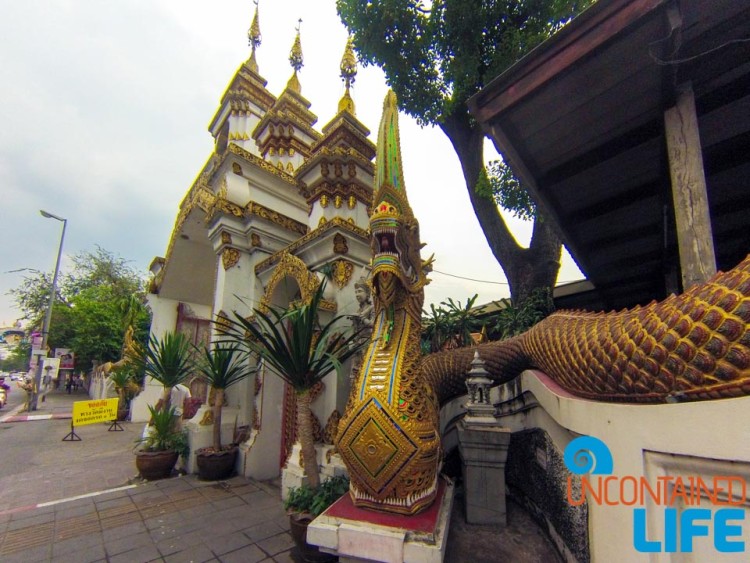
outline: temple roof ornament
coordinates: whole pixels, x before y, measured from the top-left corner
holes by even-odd
[[[347,111],[353,115],[356,115],[354,102],[350,94],[350,86],[354,83],[357,72],[357,62],[353,47],[353,38],[350,36],[347,41],[344,53],[340,65],[341,77],[345,84],[346,91],[338,105],[338,112]]]
[[[249,45],[251,46],[252,50],[248,64],[253,71],[257,73],[259,71],[255,55],[257,49],[260,45],[262,41],[262,37],[259,25],[259,0],[254,0],[255,8],[254,16],[250,27],[248,30],[248,35]]]
[[[289,56],[289,60],[291,65],[294,70],[294,74],[287,83],[287,88],[296,93],[301,93],[301,86],[297,75],[298,73],[304,65],[304,59],[301,44],[300,31],[302,20],[301,17],[298,21],[298,25],[296,28],[296,36],[291,50]]]

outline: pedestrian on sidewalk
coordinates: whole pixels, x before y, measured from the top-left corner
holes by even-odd
[[[36,389],[34,381],[28,376],[26,376],[22,384],[21,381],[17,381],[17,386],[26,392],[26,400],[24,404],[23,410],[30,412],[31,408],[32,397]]]

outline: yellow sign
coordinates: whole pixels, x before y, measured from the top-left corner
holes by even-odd
[[[73,403],[73,409],[72,422],[73,426],[78,426],[102,422],[110,422],[116,420],[119,398],[111,398],[109,399],[83,401],[77,401]]]

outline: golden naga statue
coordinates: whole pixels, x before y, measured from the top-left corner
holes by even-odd
[[[387,94],[378,140],[375,205],[371,220],[374,298],[376,310],[374,330],[355,387],[339,427],[337,446],[350,472],[352,501],[358,506],[411,515],[428,506],[434,498],[441,455],[438,421],[439,404],[466,392],[464,379],[477,350],[496,385],[511,380],[528,368],[538,368],[568,392],[591,400],[654,403],[731,398],[750,394],[750,256],[727,273],[718,272],[712,279],[679,295],[630,310],[606,313],[559,311],[516,338],[421,357],[419,346],[420,321],[427,264],[420,261],[418,226],[406,199],[401,168],[395,95]]]

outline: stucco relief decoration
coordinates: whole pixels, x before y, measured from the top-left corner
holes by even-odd
[[[260,306],[260,310],[264,312],[268,312],[276,288],[281,281],[288,277],[294,278],[300,288],[301,300],[308,303],[319,284],[319,279],[314,273],[308,270],[306,265],[298,258],[284,251],[266,287],[265,293],[261,299]]]
[[[238,249],[230,247],[226,247],[222,252],[222,261],[224,269],[228,270],[236,265],[239,261],[240,257],[240,253]]]
[[[232,238],[230,234],[225,231],[221,231],[221,240],[222,244],[232,244]]]
[[[242,175],[242,169],[240,165],[241,164],[234,162],[236,163],[232,163],[232,169],[233,173],[238,175]]]
[[[334,199],[334,207],[338,209],[341,208],[342,204],[342,196],[340,195],[336,195]]]
[[[323,193],[320,197],[320,204],[322,208],[327,208],[328,204],[328,195],[324,194]]]
[[[354,195],[350,195],[348,199],[348,205],[349,209],[354,209],[356,205],[356,198]]]
[[[308,229],[306,225],[285,216],[275,211],[269,209],[257,203],[250,201],[244,210],[247,215],[254,215],[276,224],[290,231],[303,235],[307,234]]]
[[[348,246],[347,241],[345,237],[338,232],[333,239],[333,249],[334,253],[341,254],[348,254]]]
[[[217,332],[222,333],[226,333],[231,324],[230,319],[226,312],[220,309],[216,316],[216,328]]]
[[[342,289],[347,286],[353,274],[354,266],[352,262],[344,259],[338,259],[333,264],[333,280],[339,289]]]
[[[251,246],[254,247],[262,247],[262,242],[260,236],[256,233],[251,233]]]

